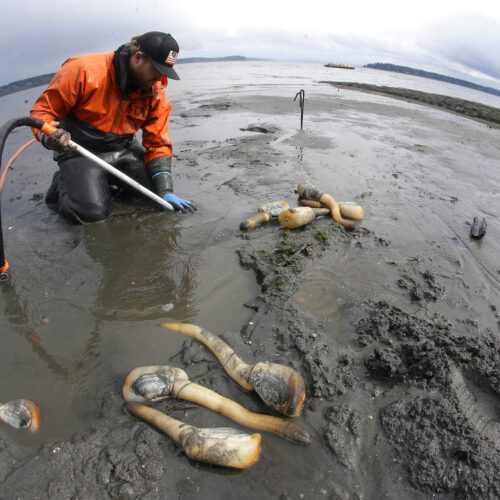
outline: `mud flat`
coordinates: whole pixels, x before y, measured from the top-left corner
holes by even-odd
[[[216,220],[212,236],[207,236],[215,251],[233,248],[243,272],[252,271],[260,291],[244,304],[251,317],[236,330],[218,332],[249,364],[265,360],[287,364],[304,374],[308,396],[303,414],[296,420],[314,436],[309,446],[299,446],[265,433],[260,461],[247,471],[236,472],[191,462],[169,439],[124,413],[120,390],[128,369],[118,368],[93,393],[98,408],[91,426],[73,436],[44,444],[35,451],[4,427],[0,428],[0,498],[229,498],[428,499],[471,498],[492,499],[500,497],[500,380],[499,321],[500,285],[499,162],[498,131],[480,123],[424,106],[346,90],[340,95],[329,85],[307,88],[304,130],[299,130],[299,114],[292,95],[266,88],[186,98],[177,107],[171,126],[177,135],[175,161],[177,189],[198,204],[200,211],[179,225],[185,238]],[[239,223],[266,202],[282,199],[295,205],[297,181],[306,178],[339,200],[358,202],[367,212],[357,230],[347,231],[325,216],[298,230],[284,230],[274,220],[250,232],[239,231]],[[236,400],[252,411],[269,412],[255,396],[235,386],[210,352],[189,338],[166,363],[184,368],[193,380]],[[222,417],[197,406],[174,400],[156,405],[171,416],[202,427],[235,425]],[[481,241],[469,239],[470,225],[475,214],[487,218],[488,231]],[[142,224],[149,226],[151,240],[157,237],[158,213],[141,214]],[[137,356],[154,359],[159,344],[145,342]],[[188,321],[188,317],[172,316],[174,320]]]
[[[339,88],[346,88],[385,95],[406,100],[410,102],[425,104],[464,116],[482,121],[496,127],[500,127],[500,109],[482,104],[448,96],[435,94],[402,88],[375,85],[353,82],[332,82],[328,81],[327,83]]]

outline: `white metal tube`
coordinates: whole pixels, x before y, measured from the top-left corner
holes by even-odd
[[[70,141],[69,145],[75,147],[77,152],[99,165],[110,173],[131,186],[143,194],[170,211],[174,210],[173,206],[162,198],[133,179],[111,165],[73,141]]]

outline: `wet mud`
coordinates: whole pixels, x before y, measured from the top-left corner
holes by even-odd
[[[484,122],[496,127],[500,127],[500,110],[494,107],[458,98],[407,89],[351,82],[324,82],[340,88],[345,88],[354,89],[366,92],[376,93],[406,100],[412,102],[424,104],[435,107],[464,116]]]
[[[127,370],[118,368],[93,396],[97,405],[92,425],[70,437],[44,444],[34,451],[0,427],[0,498],[184,498],[312,498],[345,499],[382,498],[475,498],[500,498],[500,386],[499,313],[500,281],[498,205],[499,174],[494,167],[500,158],[497,131],[483,124],[413,104],[348,91],[340,96],[327,85],[307,89],[304,131],[298,130],[299,113],[292,97],[270,90],[183,100],[173,119],[173,131],[177,128],[176,169],[178,189],[199,205],[199,213],[180,225],[180,235],[196,235],[192,227],[218,220],[208,238],[216,252],[229,248],[237,257],[241,272],[251,272],[259,291],[243,303],[249,317],[236,328],[217,330],[212,325],[200,324],[219,335],[249,364],[265,361],[287,364],[303,375],[308,396],[298,423],[312,433],[311,445],[299,446],[264,432],[260,460],[246,471],[229,470],[190,461],[171,440],[125,413],[121,389]],[[275,219],[249,231],[239,231],[239,223],[255,213],[263,203],[282,199],[295,206],[297,182],[305,178],[340,201],[354,201],[365,208],[365,216],[355,231],[347,231],[328,217],[319,217],[305,227],[294,230],[282,229]],[[211,352],[192,339],[184,339],[165,362],[185,369],[190,379],[235,400],[251,411],[273,414],[256,395],[241,389],[229,378]],[[167,400],[154,406],[175,418],[200,427],[234,426],[220,415],[183,401]],[[473,214],[488,218],[488,231],[480,242],[468,237]],[[170,315],[169,309],[152,313],[147,319],[200,322],[184,311]],[[154,358],[155,344],[141,345],[140,359]],[[154,228],[159,219],[145,212],[140,219]],[[128,312],[116,305],[115,321]],[[109,315],[103,303],[97,310]]]

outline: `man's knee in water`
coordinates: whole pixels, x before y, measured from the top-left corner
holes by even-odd
[[[105,220],[110,216],[111,212],[111,204],[107,205],[100,205],[94,204],[91,206],[87,206],[85,211],[82,212],[78,215],[83,222],[88,223],[97,222]]]
[[[68,220],[76,224],[84,224],[97,222],[106,220],[111,213],[111,203],[98,204],[96,203],[88,203],[84,205],[80,204],[71,206],[67,203],[63,203],[59,208],[60,214]]]
[[[71,157],[59,163],[60,175],[57,180],[58,204],[59,213],[69,221],[78,224],[96,222],[107,219],[111,212],[111,200],[108,183],[107,172],[84,157]]]

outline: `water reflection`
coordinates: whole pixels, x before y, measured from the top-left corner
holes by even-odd
[[[10,280],[6,280],[1,284],[0,289],[5,302],[5,316],[10,324],[14,326],[14,330],[24,338],[30,345],[33,351],[42,362],[46,364],[50,371],[66,380],[69,375],[69,370],[60,362],[42,345],[40,335],[31,325],[25,308],[22,304],[13,284]]]
[[[191,307],[194,289],[196,285],[196,275],[200,259],[195,255],[187,254],[180,249],[181,233],[172,222],[172,217],[160,213],[136,215],[132,214],[116,215],[104,224],[96,224],[85,226],[84,246],[89,256],[96,263],[100,264],[102,274],[99,279],[99,288],[92,312],[97,320],[130,320],[135,321],[164,317],[164,305],[175,304],[176,310],[183,310]]]
[[[10,279],[1,285],[0,296],[2,347],[0,354],[3,400],[27,397],[37,402],[41,408],[42,424],[38,434],[28,437],[14,434],[14,438],[30,446],[67,436],[84,427],[99,415],[103,393],[116,380],[137,364],[163,363],[178,351],[182,340],[168,338],[158,325],[158,318],[165,318],[164,305],[174,303],[173,317],[185,318],[197,312],[192,306],[199,261],[199,249],[187,250],[181,246],[181,231],[175,223],[183,220],[180,214],[167,214],[138,205],[118,205],[113,217],[105,223],[85,226],[69,226],[57,216],[44,215],[42,230],[39,215],[28,205],[30,211],[16,231],[11,233],[9,243]]]

